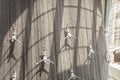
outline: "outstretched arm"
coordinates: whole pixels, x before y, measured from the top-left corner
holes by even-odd
[[[67,80],[71,80],[72,79],[72,75],[71,77]]]
[[[45,60],[40,60],[40,61],[35,64],[37,65],[44,61]]]
[[[64,39],[64,40],[68,38],[70,36],[66,36]]]
[[[74,74],[75,78],[81,79],[81,77],[79,77],[75,75]]]
[[[47,59],[46,60],[46,61],[51,63],[54,64],[54,62]]]
[[[89,51],[89,55],[90,57],[93,53],[94,56],[95,52],[91,47]]]
[[[17,39],[14,40],[17,41],[19,43],[20,43],[22,42]]]
[[[79,39],[71,34],[70,35],[71,37],[77,39]]]
[[[88,57],[90,57],[92,53],[90,52],[89,51]]]

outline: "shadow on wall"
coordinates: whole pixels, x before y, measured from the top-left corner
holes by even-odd
[[[94,0],[94,4],[93,9],[94,10],[93,15],[93,22],[92,35],[93,47],[96,52],[97,50],[98,55],[96,55],[96,58],[94,55],[94,65],[96,65],[92,67],[96,69],[93,70],[95,70],[95,74],[96,72],[98,76],[96,78],[97,80],[101,79],[99,80],[107,80],[108,74],[108,65],[105,60],[104,55],[106,52],[107,48],[106,43],[105,34],[103,30],[105,29],[103,29],[104,27],[104,23],[103,25],[104,18],[99,19],[101,20],[97,19],[99,17],[95,14],[100,11],[100,13],[103,17],[102,2],[102,0]],[[99,31],[98,36],[96,30],[98,29],[99,27]],[[99,24],[97,23],[99,21],[96,20],[99,20],[100,23],[101,21],[100,27]]]
[[[32,69],[34,69],[39,66],[39,70],[36,71],[32,77],[31,80],[33,80],[33,79],[35,76],[36,75],[39,73],[40,78],[41,77],[43,72],[47,74],[48,76],[48,72],[45,68],[45,64],[46,66],[45,62],[42,62],[36,66],[34,66],[36,67]],[[41,57],[41,61],[43,58],[44,57]],[[28,74],[27,73],[27,75],[28,75]]]
[[[96,44],[96,46],[98,50],[97,50],[99,55],[97,57],[98,61],[97,59],[98,63],[98,67],[100,78],[102,80],[107,80],[108,76],[108,64],[105,60],[105,56],[107,48],[106,44],[105,33],[103,32],[103,28],[104,28],[102,23],[99,29],[101,31],[99,32]]]
[[[97,35],[96,37],[97,32],[98,31],[96,31],[98,26],[97,25],[97,17],[99,17],[95,14],[99,13],[97,11],[98,6],[98,2],[100,2],[100,0],[98,1],[94,0],[93,9],[93,17],[92,30],[92,35],[91,33],[92,37],[92,45],[93,49],[97,52],[96,47],[96,39]],[[101,75],[98,73],[100,72],[99,67],[98,57],[97,56],[99,55],[95,55],[91,58],[93,58],[93,63],[94,64],[90,65],[91,70],[91,74],[92,74],[96,73],[96,77],[93,78],[96,80],[101,80],[101,76],[100,78]]]
[[[30,7],[30,3],[29,2],[31,1],[27,0],[18,0],[20,1],[12,0],[0,0],[1,4],[0,5],[0,22],[1,20],[0,27],[0,35],[1,39],[0,40],[0,52],[1,50],[0,54],[0,58],[1,56],[0,60],[3,58],[2,54],[2,49],[4,48],[3,46],[3,42],[6,35],[9,31],[12,26],[12,24],[13,26],[20,15],[21,17],[21,15],[24,11],[24,10],[28,8],[28,13],[26,19],[27,17],[26,22],[26,24],[25,33],[26,31],[25,35],[24,42],[26,41],[27,45],[25,45],[23,45],[23,51],[22,57],[20,57],[20,59],[17,59],[17,61],[13,53],[14,49],[15,43],[11,44],[7,51],[6,50],[5,54],[3,54],[5,56],[9,50],[9,55],[6,57],[9,58],[8,61],[9,63],[10,58],[13,57],[16,61],[16,62],[9,70],[3,78],[4,80],[5,78],[12,68],[13,67],[15,66],[17,62],[22,58],[23,60],[24,60],[23,56],[24,55],[26,54],[25,49],[27,49],[28,46],[26,46],[29,45],[29,41],[30,35],[31,32],[29,32],[31,28],[31,24],[32,18],[31,20],[32,16],[32,11]],[[21,79],[21,78],[25,78],[23,77],[21,77],[21,76],[25,75],[24,74],[23,66],[22,65],[24,65],[24,61],[23,61],[21,59],[22,64],[21,62],[21,65],[22,70],[20,70],[20,75],[20,80],[24,80],[25,79]],[[20,13],[17,13],[17,7],[21,8],[20,9]],[[2,65],[1,63],[0,66]],[[18,4],[20,5],[17,5]]]
[[[22,50],[23,50],[21,58],[22,60],[21,60],[21,63],[20,63],[21,67],[20,67],[21,69],[20,69],[20,77],[19,80],[24,80],[25,79],[25,72],[26,72],[27,61],[28,61],[28,46],[29,46],[30,35],[31,35],[31,21],[33,20],[31,18],[32,18],[33,4],[31,4],[31,1],[28,0],[21,0],[21,1],[19,1],[21,5],[21,14],[18,15],[17,13],[16,15],[13,15],[13,12],[14,12],[14,14],[15,14],[16,11],[16,7],[17,5],[15,5],[15,3],[17,3],[17,1],[14,0],[11,0],[10,2],[8,2],[8,4],[12,3],[12,7],[10,6],[7,7],[7,5],[6,6],[5,5],[2,6],[7,7],[9,11],[10,10],[9,13],[7,13],[8,17],[12,17],[8,21],[4,21],[4,22],[8,22],[8,26],[7,27],[9,28],[6,32],[4,32],[4,35],[1,35],[2,36],[2,38],[0,42],[3,43],[3,40],[5,36],[8,31],[10,29],[11,25],[13,25],[17,19],[24,12],[25,9],[28,8],[27,17],[26,18],[25,34],[24,34],[25,35],[23,39],[23,49]],[[58,27],[59,24],[59,31],[58,32],[56,32],[57,30],[54,30],[54,32],[57,34],[54,37],[57,37],[58,36],[60,38],[60,33],[61,33],[61,27],[63,27],[61,26],[62,24],[63,3],[65,2],[62,0],[63,1],[59,0],[57,1],[57,4],[56,4],[56,13],[55,12],[54,29],[58,29],[57,27]],[[56,53],[56,60],[57,60],[57,54],[59,52],[59,47],[60,45],[58,45],[61,42],[57,40],[55,40],[56,41],[56,44],[54,44],[54,46],[57,46],[56,49],[55,48],[56,52],[55,53]],[[1,44],[1,52],[3,47],[2,48],[3,44]],[[4,29],[3,27],[1,27],[1,29],[0,29],[1,31]],[[14,7],[13,10],[10,10],[13,7]],[[12,11],[12,13],[10,13],[10,11]],[[2,26],[3,24],[0,24]],[[6,3],[6,1],[4,1]],[[58,16],[59,14],[60,16]],[[14,2],[14,3],[11,2]],[[62,5],[61,2],[62,2]],[[35,43],[35,44],[37,44]],[[13,51],[13,49],[12,50]],[[14,4],[14,5],[13,4]],[[32,5],[32,6],[31,5]],[[31,6],[31,7],[30,6]],[[14,9],[15,8],[15,9]],[[6,28],[5,28],[6,29]],[[45,37],[44,37],[45,38]],[[56,39],[56,38],[55,38]],[[60,39],[59,39],[60,40]],[[58,41],[58,42],[57,41]],[[32,47],[32,46],[31,46]],[[13,48],[13,47],[12,47]],[[9,51],[9,50],[8,50]],[[1,54],[2,55],[2,54]],[[57,62],[56,62],[57,63]],[[57,67],[56,68],[57,68]]]
[[[10,49],[9,53],[7,57],[8,57],[8,63],[12,57],[16,62],[17,60],[14,55],[13,53],[15,45],[15,42],[14,42],[10,44]]]
[[[54,35],[52,36],[54,36],[52,41],[54,41],[52,43],[50,56],[51,60],[54,58],[55,60],[54,59],[55,62],[54,67],[51,63],[50,68],[50,74],[51,74],[49,78],[51,80],[60,80],[62,79],[58,79],[57,73],[58,67],[58,63],[59,65],[58,61],[58,57],[60,50],[60,38],[62,27],[62,20],[63,12],[64,4],[64,0],[57,0],[56,3],[56,8],[54,9],[56,9],[55,13],[54,26],[54,31],[53,29],[54,32],[47,35],[36,42],[35,43],[35,44],[31,46],[31,47],[35,45],[41,40],[50,35],[54,33]],[[39,69],[33,76],[33,77],[38,73],[41,75],[42,72],[44,72],[48,74],[48,73],[44,68],[44,64],[41,64]],[[35,66],[32,70],[31,68],[31,72],[30,70],[29,72],[26,76],[28,75],[35,70],[36,67]],[[55,51],[54,49],[55,47]],[[54,57],[52,57],[53,55]]]
[[[79,38],[77,37],[79,37],[79,32],[80,22],[81,10],[81,4],[82,0],[78,0],[78,5],[77,12],[77,16],[76,20],[77,18],[76,22],[77,20],[76,27],[76,32],[75,37]],[[76,67],[77,65],[77,60],[78,48],[78,39],[75,39],[74,52],[74,57],[73,61],[74,63],[73,67]],[[75,71],[76,71],[76,70],[75,69]]]
[[[26,8],[28,8],[28,10],[26,20],[25,32],[23,40],[23,45],[22,59],[20,65],[20,75],[19,80],[25,80],[25,75],[27,68],[26,70],[28,59],[28,48],[31,48],[41,40],[38,40],[35,44],[30,47],[29,47],[29,43],[31,32],[32,15],[33,7],[34,6],[31,0],[18,0],[20,1],[13,0],[7,1],[9,0],[1,0],[1,6],[0,17],[0,21],[2,21],[2,23],[0,23],[0,38],[1,36],[0,43],[0,51],[1,51],[0,55],[2,55],[3,43],[5,35],[6,35],[10,28],[15,22],[19,16],[23,13]],[[55,58],[55,67],[54,65],[56,73],[55,71],[56,74],[59,66],[58,65],[58,56],[60,52],[60,39],[62,23],[62,18],[64,6],[64,0],[57,0],[56,5],[55,17],[54,24],[54,35],[53,42],[54,40],[51,50],[51,56],[52,56],[54,52]],[[86,73],[85,72],[85,76],[81,74],[83,74],[82,68],[83,69],[87,71],[83,71],[86,72],[87,72],[88,66],[88,65],[77,66],[77,54],[78,44],[78,40],[75,41],[74,54],[74,59],[73,59],[75,63],[74,62],[74,67],[76,75],[80,76],[80,77],[84,78],[84,77],[89,76],[90,79],[88,80],[93,80],[93,77],[91,77],[90,78],[89,73]],[[76,28],[76,36],[77,38],[79,33],[80,19],[80,10],[81,0],[78,0],[78,8]],[[69,77],[69,70],[66,70],[62,72],[57,74],[55,79],[50,79],[53,80],[62,80],[60,79],[64,77],[62,74],[68,74]],[[16,13],[16,3],[19,2],[20,2],[21,6],[21,13],[19,14]],[[93,33],[96,33],[96,20],[94,17],[93,24],[94,24],[93,29]],[[54,73],[53,69],[52,71],[51,68],[53,67],[51,64],[50,66],[50,71],[51,69],[50,73],[52,74],[53,78],[55,76],[52,73]],[[98,40],[105,39],[104,37],[100,37],[101,34],[99,34]],[[51,33],[43,37],[43,39],[51,34],[53,34]],[[96,37],[92,34],[93,36],[93,42]],[[55,50],[52,49],[55,48]],[[66,77],[65,77],[66,79],[68,78]],[[40,70],[41,72],[41,67]],[[103,42],[105,42],[104,40]],[[80,74],[78,74],[79,72]],[[13,15],[14,14],[16,15]],[[99,44],[99,41],[98,42]],[[43,67],[42,68],[43,70]]]
[[[32,69],[28,72],[26,76],[28,76],[28,75],[32,73],[30,72],[34,72],[34,73],[31,78],[31,80],[34,80],[34,78],[38,73],[40,78],[44,79],[48,78],[46,79],[53,80],[58,80],[56,78],[56,76],[55,67],[56,69],[55,65],[53,65],[56,63],[52,64],[53,63],[49,63],[50,65],[49,70],[45,68],[47,67],[45,66],[48,66],[48,64],[44,62],[41,62],[41,63],[37,65]],[[54,47],[53,49],[54,44],[51,44],[52,48],[51,46],[51,50],[50,57],[48,57],[49,60],[54,61],[54,56],[53,58],[54,54]],[[41,56],[41,61],[43,58],[43,56]],[[39,68],[38,70],[37,68],[37,66]],[[43,75],[47,75],[48,76],[45,76]],[[37,70],[35,71],[36,68]],[[43,77],[43,76],[45,77],[43,78]],[[53,42],[52,41],[52,43],[53,43]]]
[[[54,62],[55,60],[54,69],[56,70],[53,70],[53,66],[51,63],[50,68],[50,72],[52,75],[51,74],[49,79],[54,80],[59,80],[57,77],[58,63],[59,65],[58,60],[58,56],[60,49],[60,38],[62,27],[62,19],[64,4],[64,0],[57,0],[56,3],[56,8],[54,9],[56,9],[55,13],[54,24],[54,29],[53,27],[54,31],[53,29],[54,32],[47,35],[42,38],[33,44],[30,48],[33,48],[31,47],[37,44],[37,43],[48,36],[49,36],[54,33],[52,43],[50,56],[51,60],[54,58],[55,59]],[[48,75],[48,73],[44,68],[45,64],[41,64],[39,70],[32,76],[34,77],[38,72],[41,76],[43,72],[47,73]],[[36,67],[35,67],[29,71],[26,76],[27,76],[32,72],[34,71]],[[27,59],[25,57],[24,56],[23,60]],[[28,56],[26,55],[25,55],[26,57]],[[55,51],[54,49],[55,47]],[[54,57],[52,57],[53,55]]]
[[[90,80],[94,80],[94,76],[97,74],[90,75],[90,73],[88,71],[88,65],[79,65],[81,66],[77,66],[73,68],[73,71],[76,76],[81,77],[81,79],[79,80]],[[68,80],[70,78],[71,74],[70,73],[70,69],[68,69],[63,71],[59,73],[58,72],[58,76],[61,76],[63,80]],[[75,71],[75,70],[79,71],[79,73]],[[80,79],[76,78],[76,80],[78,80]],[[63,74],[65,75],[60,75]],[[71,80],[73,80],[72,78]],[[85,72],[87,73],[84,73]],[[65,76],[67,77],[64,77]]]
[[[55,45],[55,53],[53,49],[52,49],[51,50],[51,55],[53,55],[52,51],[53,52],[56,54],[54,54],[55,56],[55,62],[56,60],[55,64],[56,63],[54,67],[55,67],[55,68],[57,72],[57,66],[58,62],[57,64],[58,56],[57,58],[60,48],[59,49],[60,45],[60,40],[59,42],[60,38],[62,23],[62,17],[64,2],[64,0],[57,0],[56,5],[55,19],[54,22],[54,33],[55,33],[53,41],[56,43],[54,44],[52,44],[52,48],[53,48]],[[21,73],[20,71],[20,76],[24,78],[25,77],[29,75],[35,68],[35,67],[30,71],[28,72],[26,76],[25,76],[24,72],[25,73],[26,68],[24,68],[28,65],[26,65],[28,58],[28,51],[27,53],[28,49],[27,49],[29,44],[29,40],[30,36],[29,35],[31,34],[30,30],[31,32],[31,28],[27,28],[31,26],[32,25],[26,25],[26,26],[25,33],[26,31],[25,36],[25,40],[27,44],[25,45],[23,45],[23,54],[24,56],[22,58],[23,61],[21,61],[21,65],[25,65],[23,66],[21,66],[21,71],[20,69]],[[37,75],[35,74],[40,73],[41,76],[41,73],[45,71],[46,73],[48,72],[44,69],[44,65],[45,64],[41,65],[39,70],[33,75]],[[28,8],[28,17],[27,18],[31,17],[33,15],[30,15],[31,11],[32,11],[34,10],[29,10]],[[26,21],[26,24],[30,24],[31,23],[31,19],[28,19],[28,21]],[[41,40],[42,40],[41,38],[40,40],[39,39],[36,43],[35,41],[35,44],[30,47],[30,48],[39,42]],[[44,37],[42,38],[44,39],[46,37],[50,35],[48,35]],[[53,75],[55,73],[52,73],[52,76],[54,76],[54,78],[56,77]],[[50,65],[50,70],[52,66],[53,65]],[[51,71],[49,72],[51,72],[55,71],[53,70]],[[56,80],[56,79],[52,79],[52,80]],[[50,33],[51,36],[52,33]]]
[[[20,68],[19,77],[20,75],[19,80],[25,80],[26,76],[25,77],[26,70],[27,72],[29,68],[27,68],[27,66],[31,66],[27,64],[29,60],[31,60],[28,56],[29,45],[30,41],[31,31],[32,17],[34,9],[34,2],[31,0],[26,0],[26,8],[28,9],[26,19],[25,32],[23,39],[23,43],[22,52],[22,59],[20,64]],[[22,0],[23,2],[25,1],[23,0]]]
[[[12,0],[0,0],[0,23],[1,21],[0,26],[0,39],[1,37],[0,42],[0,55],[2,55],[3,42],[6,35],[12,26],[18,18],[20,15],[21,17],[21,15],[27,7],[26,5],[27,1],[28,0],[18,0],[20,1]],[[22,13],[17,13],[17,7],[21,7],[20,12]],[[20,6],[16,5],[19,4],[20,4]]]
[[[20,15],[21,17],[21,15],[24,11],[24,10],[28,8],[27,3],[28,5],[29,0],[18,0],[20,1],[12,0],[0,0],[0,4],[1,2],[0,7],[0,22],[1,20],[0,27],[0,39],[1,37],[0,42],[0,61],[3,61],[1,62],[0,62],[0,66],[2,66],[2,65],[7,58],[9,58],[8,61],[9,63],[10,57],[14,57],[13,58],[16,62],[16,59],[13,53],[15,44],[11,44],[10,46],[4,54],[2,52],[4,51],[2,51],[4,47],[3,48],[3,42],[7,40],[8,39],[4,39],[7,34],[12,26],[12,24],[13,26]],[[18,14],[17,11],[18,6],[20,8],[20,12]],[[9,50],[9,54],[8,56],[7,53]],[[4,44],[9,44],[7,42],[5,43]],[[6,56],[7,54],[7,57],[4,56]],[[18,4],[20,5],[17,5]],[[19,35],[20,37],[20,34]]]
[[[58,62],[59,58],[58,60],[59,56],[58,58],[60,51],[60,39],[62,27],[62,20],[64,5],[64,0],[57,0],[56,3],[56,9],[55,13],[54,26],[54,41],[55,55],[55,65],[56,69],[55,67],[56,70],[55,70],[57,74],[59,66],[58,65],[59,63]],[[57,76],[57,80],[62,80],[58,78],[58,74],[55,76]]]
[[[24,11],[27,7],[27,1],[29,0],[18,0],[20,1],[12,0],[8,1],[10,0],[0,0],[1,4],[0,7],[1,5],[0,14],[0,22],[1,20],[0,27],[0,38],[1,36],[0,43],[0,47],[1,45],[0,50],[1,51],[0,54],[1,56],[2,52],[4,38],[11,27],[15,22],[18,18]],[[55,10],[53,9],[57,9],[55,8],[51,9],[50,11],[46,12],[41,15],[42,16],[49,12]],[[17,7],[21,7],[20,8],[20,12],[22,13],[17,13],[16,9],[17,11]],[[75,7],[73,6],[64,6],[63,4],[63,7]],[[99,6],[100,4],[99,10],[102,11],[100,3]],[[19,6],[17,4],[17,3],[21,5]],[[39,18],[38,16],[37,20]],[[33,1],[35,0],[31,0]]]

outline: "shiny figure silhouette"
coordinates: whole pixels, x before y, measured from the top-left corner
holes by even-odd
[[[109,63],[111,62],[111,55],[109,54],[107,54],[107,49],[104,56],[106,62]]]
[[[16,29],[17,28],[13,27],[13,33],[11,38],[9,39],[11,43],[14,43],[16,41],[20,43],[22,42],[17,39]]]
[[[37,65],[43,62],[46,63],[48,62],[54,64],[54,62],[50,60],[49,60],[46,54],[47,50],[46,52],[45,48],[44,46],[44,53],[41,60],[35,64]]]
[[[70,30],[68,24],[67,25],[65,30],[65,34],[66,34],[64,39],[66,39],[71,38],[69,39],[73,38],[77,39],[77,37],[74,37],[70,32]]]
[[[76,78],[81,79],[81,77],[76,76],[74,73],[73,69],[70,69],[70,75],[71,75],[69,79],[67,80],[75,79]]]
[[[11,80],[16,80],[17,74],[16,75],[16,70],[14,68],[13,71],[12,75]]]
[[[88,58],[89,56],[89,58],[93,55],[97,54],[96,51],[94,51],[92,47],[92,43],[91,40],[88,47],[89,51]]]
[[[94,56],[95,52],[93,49],[91,43],[89,46],[89,55],[88,53],[89,58],[93,53]]]

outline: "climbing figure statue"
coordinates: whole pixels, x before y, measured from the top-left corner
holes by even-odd
[[[81,77],[76,76],[74,73],[73,69],[71,67],[70,71],[70,75],[71,75],[68,80],[74,79],[77,78],[81,80]]]
[[[16,75],[16,71],[13,67],[13,72],[10,80],[16,80],[17,74]]]
[[[11,43],[14,43],[16,41],[20,43],[22,42],[18,40],[17,37],[16,31],[16,27],[13,27],[13,33],[11,38],[9,39]]]
[[[47,51],[45,50],[45,46],[43,52],[43,53],[42,57],[43,56],[41,60],[35,64],[37,65],[43,62],[46,63],[48,62],[54,64],[54,62],[48,59],[47,54],[46,56]]]
[[[68,23],[65,30],[65,34],[66,34],[64,39],[66,39],[71,38],[69,39],[73,38],[77,39],[77,37],[73,36],[70,32],[69,26]]]

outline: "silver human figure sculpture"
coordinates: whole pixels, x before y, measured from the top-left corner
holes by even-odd
[[[81,79],[81,77],[76,76],[74,73],[73,69],[70,69],[70,75],[71,75],[69,79],[67,80],[75,79],[76,78]]]
[[[36,65],[40,64],[42,62],[47,63],[48,62],[54,64],[54,62],[48,59],[47,54],[46,56],[46,52],[48,51],[44,50],[43,59],[36,63]]]
[[[93,53],[94,56],[95,52],[93,49],[91,43],[89,46],[89,55],[88,53],[89,58]]]
[[[13,71],[12,75],[11,80],[16,80],[17,74],[16,75],[16,70],[14,68]]]
[[[20,43],[22,42],[17,39],[16,29],[17,28],[13,27],[13,33],[11,38],[10,39],[11,42],[15,42],[16,41]]]
[[[65,30],[66,36],[64,39],[71,38],[69,39],[73,38],[77,39],[77,37],[74,37],[70,32],[70,30],[68,24],[67,25],[67,26]]]
[[[90,41],[88,48],[89,46],[89,52],[88,57],[91,57],[89,56],[97,54],[96,51],[93,50],[92,45],[92,41]]]
[[[109,63],[111,62],[111,55],[109,54],[107,54],[107,49],[104,56],[106,62]]]
[[[105,55],[105,61],[108,63],[112,62],[110,60],[110,55]]]

